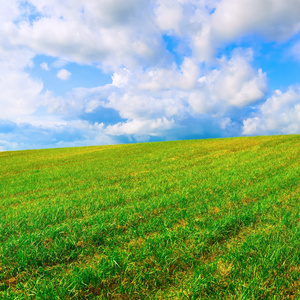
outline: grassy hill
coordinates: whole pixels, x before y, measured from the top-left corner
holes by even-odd
[[[300,299],[300,135],[201,140],[44,150],[9,152],[0,152],[0,299],[229,299]]]

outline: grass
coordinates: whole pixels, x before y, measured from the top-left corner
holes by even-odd
[[[283,299],[299,299],[300,267],[300,135],[259,137],[184,141],[30,151],[0,152],[0,298],[7,299]]]

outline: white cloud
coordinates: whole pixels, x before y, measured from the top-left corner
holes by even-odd
[[[120,88],[125,87],[128,82],[130,75],[130,70],[127,69],[127,68],[123,68],[116,72],[114,73],[112,77],[112,85],[117,87]]]
[[[1,1],[1,5],[0,16],[1,23],[6,24],[4,23],[9,22],[13,19],[18,18],[20,14],[19,5],[19,1],[17,0],[13,0],[9,1]]]
[[[58,68],[58,69],[62,68],[68,64],[69,62],[63,59],[58,59],[52,63],[51,66],[54,68]]]
[[[299,31],[300,27],[299,15],[300,11],[298,0],[291,0],[287,2],[283,0],[228,0],[216,1],[200,0],[158,0],[146,1],[96,0],[85,1],[81,0],[68,0],[63,2],[56,0],[31,0],[27,2],[34,6],[21,16],[16,0],[12,4],[13,9],[1,30],[5,35],[10,37],[10,42],[16,45],[23,45],[35,51],[70,61],[81,63],[99,62],[103,68],[117,70],[120,66],[135,67],[141,63],[148,66],[154,63],[163,63],[170,59],[166,50],[163,46],[161,35],[166,32],[185,38],[185,42],[191,46],[194,54],[198,59],[203,60],[211,58],[216,47],[234,40],[244,35],[255,33],[263,36],[269,40],[280,41],[287,39]],[[40,16],[33,20],[31,14]]]
[[[43,98],[41,94],[43,88],[43,84],[40,80],[32,79],[23,69],[30,65],[33,55],[32,51],[10,49],[6,49],[0,45],[0,67],[1,71],[0,76],[0,119],[4,119],[13,120],[17,117],[28,114],[34,113],[39,106],[43,104]]]
[[[162,30],[167,31],[173,31],[178,34],[180,34],[180,24],[182,21],[184,16],[183,15],[183,10],[179,2],[175,1],[158,1],[159,5],[157,7],[155,11],[158,24]]]
[[[300,28],[300,22],[299,18],[300,10],[299,0],[293,0],[289,1],[281,0],[236,0],[208,1],[204,0],[200,1],[188,0],[183,1],[161,0],[157,0],[157,5],[155,10],[156,20],[161,30],[169,33],[187,37],[194,54],[200,61],[208,61],[213,60],[216,48],[231,42],[243,36],[251,34],[256,34],[261,36],[270,41],[282,42],[288,39],[298,32]]]
[[[58,71],[57,76],[59,79],[64,80],[68,80],[70,78],[71,74],[71,72],[69,72],[69,71],[65,69],[60,69],[62,70]]]
[[[176,126],[174,120],[169,120],[166,118],[160,118],[152,120],[142,120],[134,119],[134,120],[116,124],[106,128],[105,132],[111,135],[118,135],[116,136],[122,135],[145,136],[159,136],[163,133],[161,132],[174,128],[172,127]]]
[[[269,41],[284,42],[300,30],[300,6],[297,0],[149,0],[64,0],[33,0],[25,1],[13,0],[8,3],[2,1],[0,16],[0,118],[12,120],[21,128],[24,122],[37,133],[39,126],[45,137],[49,134],[53,140],[53,145],[78,145],[82,143],[113,143],[121,136],[129,136],[139,140],[147,140],[147,136],[163,138],[171,136],[175,138],[190,133],[196,134],[229,135],[239,132],[240,128],[234,121],[236,114],[245,112],[249,106],[264,100],[267,89],[267,76],[262,69],[252,67],[252,50],[235,50],[229,56],[215,57],[215,50],[247,35],[256,34]],[[57,69],[57,77],[65,81],[72,75],[65,65],[72,62],[92,66],[96,65],[103,70],[112,74],[112,83],[90,89],[76,88],[62,97],[50,91],[43,93],[44,86],[42,81],[29,76],[28,70],[36,54],[52,56],[54,63],[44,62],[39,65],[44,70]],[[263,132],[285,132],[290,133],[299,131],[299,90],[295,88],[285,93],[275,94],[262,105],[258,114],[244,117],[244,134],[252,134]],[[94,116],[97,111],[115,111],[115,124],[103,124]],[[170,49],[166,49],[165,33],[171,37]],[[293,47],[295,57],[300,57],[299,44]],[[29,134],[19,145],[24,145],[32,138]],[[11,143],[22,134],[17,133],[9,138]],[[69,137],[60,141],[54,138],[64,134]],[[93,115],[88,121],[81,121],[83,114],[86,119]],[[79,138],[72,130],[80,132]]]
[[[14,128],[10,131],[6,133],[0,132],[0,140],[1,150],[35,149],[45,148],[70,147],[83,146],[98,145],[113,144],[117,143],[116,139],[107,135],[104,131],[104,124],[96,123],[92,125],[85,121],[75,120],[77,121],[69,121],[65,123],[52,123],[48,124],[46,123],[40,124],[38,119],[36,124],[32,124],[23,122],[23,123],[14,124]]]
[[[219,1],[197,0],[165,0],[139,1],[129,0],[125,2],[120,0],[92,0],[88,1],[78,0],[68,0],[63,2],[56,0],[46,1],[30,0],[35,9],[22,16],[15,13],[11,14],[11,21],[4,24],[2,31],[14,45],[25,45],[35,51],[56,57],[64,60],[85,63],[99,62],[103,68],[117,70],[120,66],[135,67],[141,63],[148,65],[155,63],[164,63],[170,59],[166,50],[163,46],[161,35],[166,32],[184,38],[186,43],[191,47],[195,56],[202,61],[212,58],[215,48],[234,40],[244,35],[255,33],[263,36],[270,40],[283,41],[299,31],[300,27],[298,0],[291,0],[287,2],[283,0],[225,0]],[[38,14],[39,18],[30,21],[30,13]]]
[[[132,121],[136,121],[140,124],[166,118],[170,120],[175,118],[179,120],[199,114],[210,114],[224,116],[230,111],[232,107],[241,108],[255,103],[263,98],[267,89],[266,76],[261,70],[256,70],[251,66],[252,54],[251,50],[245,51],[234,51],[230,58],[223,57],[215,68],[209,71],[201,69],[191,58],[186,58],[179,69],[174,63],[171,68],[149,68],[145,70],[131,70],[123,68],[113,74],[113,82],[103,87],[92,89],[76,89],[65,98],[54,97],[49,94],[46,102],[50,112],[74,117],[84,113],[94,112],[98,106],[117,110],[122,118]]]
[[[220,61],[220,66],[198,79],[199,84],[199,88],[191,92],[189,98],[189,102],[194,111],[200,113],[224,113],[227,107],[244,107],[254,103],[263,98],[267,89],[266,76],[262,71],[253,69],[250,63],[252,59],[252,54],[250,50],[246,51],[235,51],[232,56],[228,61],[224,56]]]
[[[261,105],[258,113],[254,116],[245,120],[243,124],[243,133],[247,135],[264,134],[294,134],[300,132],[300,87],[290,87],[287,92],[283,93],[279,90],[275,91],[272,97],[268,98],[266,102]]]
[[[93,0],[87,1],[59,1],[55,0],[47,1],[30,0],[35,7],[35,13],[41,16],[34,20],[23,20],[19,22],[13,20],[7,24],[3,30],[6,36],[10,36],[11,42],[15,45],[25,45],[35,51],[66,60],[81,63],[99,62],[105,69],[117,68],[121,65],[134,67],[141,62],[148,64],[159,61],[164,60],[167,54],[161,44],[160,31],[153,21],[152,3],[145,0],[139,1],[129,0],[125,2],[120,0],[102,1]]]
[[[43,70],[48,71],[50,70],[48,64],[45,62],[44,62],[40,64],[40,66]]]
[[[266,89],[266,75],[260,70],[256,70],[251,66],[252,54],[251,50],[244,51],[239,50],[234,52],[230,58],[223,57],[215,68],[209,71],[201,69],[191,58],[186,58],[179,69],[175,64],[170,68],[149,68],[145,70],[131,70],[122,68],[112,76],[113,82],[105,86],[92,89],[76,89],[65,98],[55,97],[48,93],[46,102],[49,112],[63,116],[75,118],[85,113],[91,113],[100,107],[117,111],[122,119],[126,120],[107,127],[105,133],[116,136],[123,135],[131,135],[136,137],[148,135],[153,136],[163,136],[190,118],[202,118],[201,115],[205,115],[205,119],[220,119],[220,122],[213,122],[218,130],[227,130],[231,127],[236,132],[235,126],[230,119],[230,112],[233,108],[240,109],[256,103],[264,97]],[[194,126],[192,124],[182,126]]]
[[[223,0],[218,3],[215,12],[212,17],[212,29],[219,38],[231,39],[242,35],[254,32],[264,36],[268,39],[278,41],[284,40],[290,37],[300,29],[300,21],[299,17],[300,11],[299,0],[293,0],[288,1],[282,0],[267,0],[263,1],[259,0]]]
[[[234,41],[243,36],[251,34],[257,34],[269,41],[281,42],[288,39],[299,31],[300,27],[300,18],[299,20],[300,9],[299,0],[293,0],[289,1],[281,0],[224,0],[218,1],[215,5],[215,11],[204,23],[192,40],[194,52],[200,60],[209,60],[213,58],[215,49],[223,44]]]

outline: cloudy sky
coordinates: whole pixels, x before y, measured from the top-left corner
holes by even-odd
[[[12,150],[154,141],[201,138],[300,133],[300,0],[47,0],[0,0],[0,150]]]

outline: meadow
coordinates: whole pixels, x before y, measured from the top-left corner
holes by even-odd
[[[105,146],[6,152],[0,154],[0,299],[300,299],[300,135],[294,135],[181,141]]]

